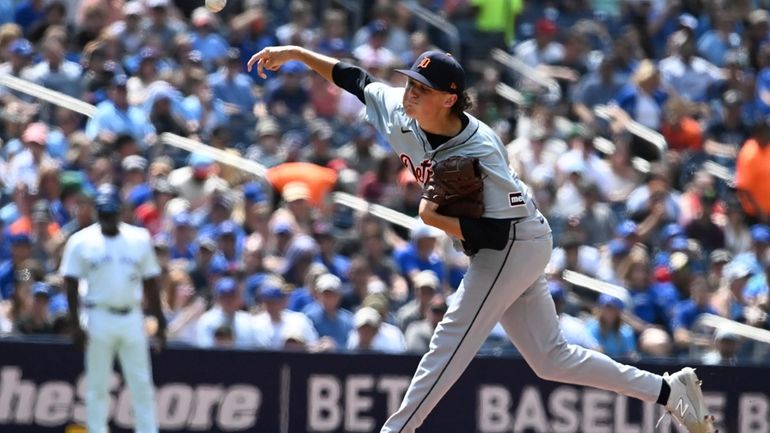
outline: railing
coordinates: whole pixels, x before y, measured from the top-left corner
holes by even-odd
[[[623,122],[626,130],[630,133],[654,145],[658,151],[660,158],[663,159],[668,147],[667,143],[663,135],[631,119],[628,120]],[[598,116],[606,120],[610,121],[614,118],[609,107],[603,105],[597,105],[594,109],[594,113]]]
[[[498,62],[504,66],[521,75],[538,85],[544,88],[550,98],[557,100],[561,98],[561,90],[557,82],[551,78],[545,76],[540,72],[513,56],[500,49],[497,48],[492,50],[491,55],[492,59]]]
[[[451,53],[455,55],[461,51],[460,38],[459,32],[456,26],[442,17],[425,8],[414,2],[405,2],[404,4],[413,14],[417,18],[426,24],[433,27],[447,35],[449,41]]]

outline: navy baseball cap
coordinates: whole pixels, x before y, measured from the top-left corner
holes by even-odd
[[[98,187],[94,201],[95,206],[97,211],[101,213],[117,213],[120,208],[121,202],[118,188],[111,184],[103,184]]]
[[[620,310],[624,310],[624,302],[618,298],[605,293],[602,293],[598,299],[598,304],[601,306],[611,306],[616,308]]]
[[[398,69],[395,71],[401,73],[418,82],[424,85],[437,90],[455,94],[461,94],[465,89],[465,74],[463,68],[455,58],[448,54],[437,51],[427,51],[420,55],[415,61],[410,69]]]
[[[14,54],[26,57],[28,57],[34,53],[34,49],[32,45],[28,39],[20,38],[13,41],[9,46],[9,51]]]
[[[215,285],[215,291],[217,295],[224,295],[234,293],[237,291],[237,282],[233,278],[227,277],[223,277],[218,280]]]
[[[759,243],[770,244],[770,226],[762,224],[754,224],[750,229],[751,238],[755,243]]]

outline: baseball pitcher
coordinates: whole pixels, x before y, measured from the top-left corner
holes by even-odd
[[[465,369],[497,322],[501,323],[510,339],[536,373],[544,379],[596,387],[664,405],[675,418],[692,432],[711,432],[712,419],[707,413],[699,383],[693,369],[687,368],[670,376],[661,376],[616,362],[603,354],[566,343],[560,332],[556,311],[543,273],[553,248],[550,225],[536,207],[528,188],[510,169],[505,147],[490,127],[464,111],[471,105],[465,89],[465,74],[460,64],[450,55],[435,51],[424,52],[408,70],[397,70],[408,78],[406,88],[397,88],[378,82],[362,69],[299,47],[267,47],[251,57],[248,63],[249,70],[256,64],[259,74],[265,78],[264,69],[277,70],[287,61],[299,60],[328,80],[358,97],[366,106],[366,119],[385,136],[404,164],[425,187],[419,213],[424,222],[441,229],[461,242],[470,258],[470,266],[445,316],[436,328],[428,352],[423,356],[399,409],[386,421],[381,433],[413,433]]]

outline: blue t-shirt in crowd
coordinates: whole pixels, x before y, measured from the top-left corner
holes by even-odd
[[[683,301],[678,302],[674,308],[674,316],[670,324],[670,329],[675,330],[680,328],[691,329],[698,316],[702,314],[717,314],[715,310],[709,305],[703,306],[698,306],[691,298]]]
[[[414,270],[422,271],[423,270],[433,270],[436,274],[442,283],[445,277],[444,272],[444,264],[438,255],[433,253],[429,256],[427,260],[422,259],[418,256],[415,244],[411,243],[404,247],[394,252],[394,259],[399,267],[402,275],[407,276]]]
[[[587,324],[590,333],[600,344],[605,354],[613,358],[626,357],[631,355],[636,352],[636,343],[633,330],[628,324],[622,324],[617,331],[603,333],[600,328],[598,320],[594,319]]]
[[[321,305],[317,302],[313,302],[302,311],[311,321],[320,337],[331,337],[336,343],[338,348],[343,349],[347,346],[347,339],[349,334],[353,328],[353,315],[350,311],[343,309],[337,309],[335,317],[330,317],[325,314]]]

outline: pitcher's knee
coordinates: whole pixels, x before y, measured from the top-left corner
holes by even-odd
[[[561,368],[549,360],[544,360],[530,365],[533,370],[539,378],[552,381],[557,380],[561,374]]]
[[[560,343],[551,350],[544,352],[535,360],[530,360],[530,366],[539,378],[552,381],[557,381],[565,376],[567,372],[564,365],[563,361],[568,354],[569,350],[569,346],[565,343]]]

